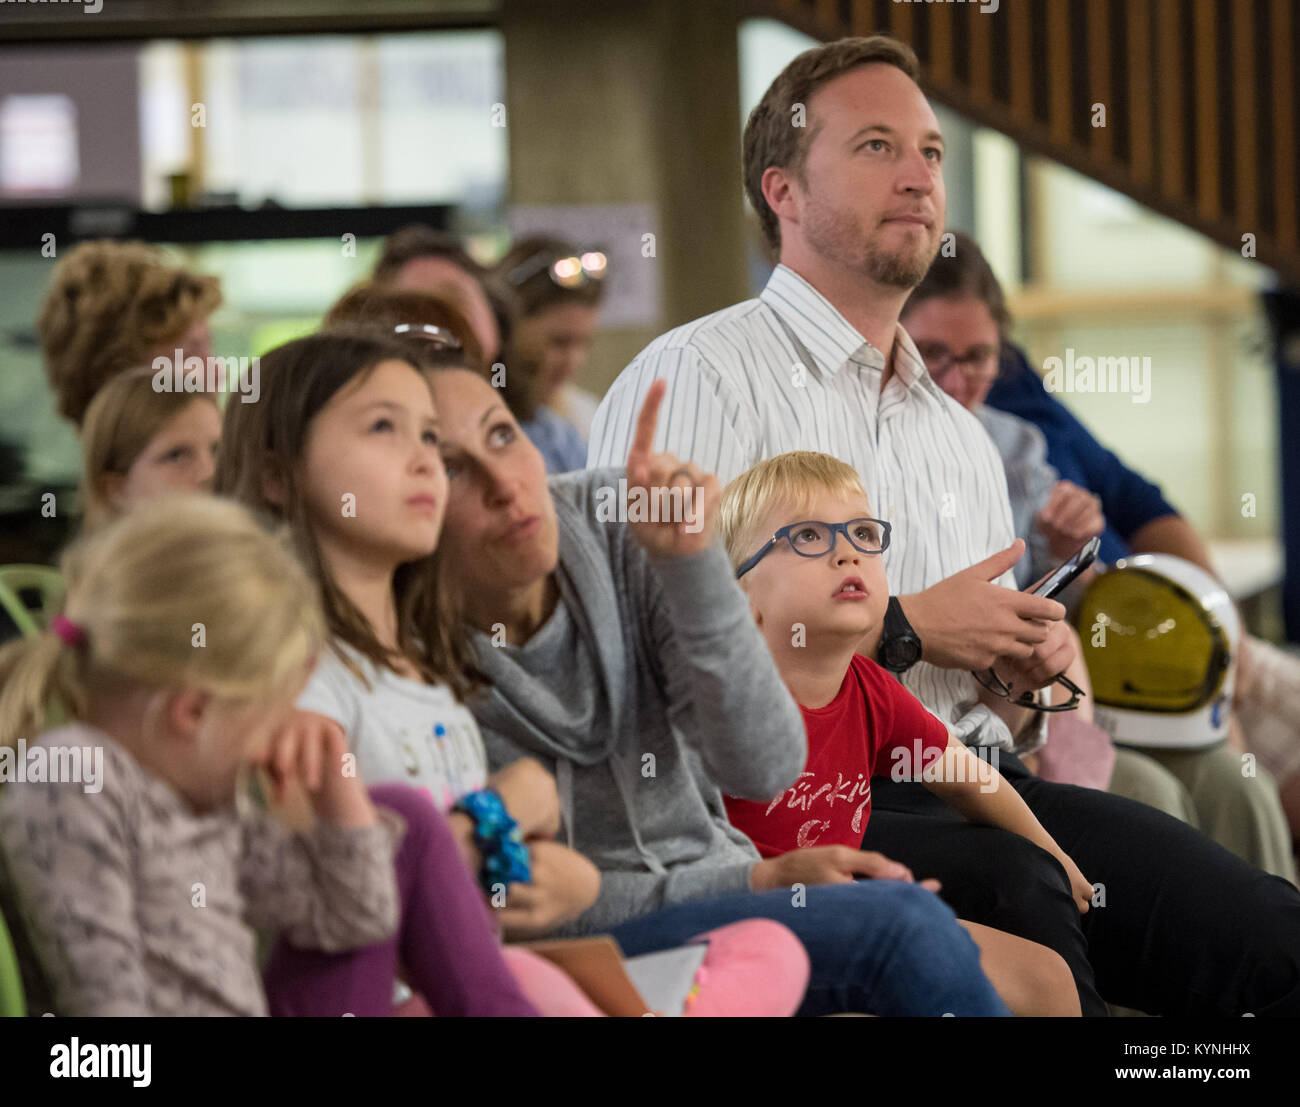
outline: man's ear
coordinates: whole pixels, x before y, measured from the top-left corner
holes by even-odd
[[[763,173],[760,184],[762,193],[769,206],[779,219],[794,224],[799,224],[799,199],[797,195],[797,183],[792,172],[781,167],[769,166]]]
[[[200,732],[204,716],[211,704],[212,697],[209,693],[193,690],[184,690],[168,695],[163,710],[163,717],[169,732],[187,742],[193,742]]]

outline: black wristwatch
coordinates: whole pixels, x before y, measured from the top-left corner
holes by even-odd
[[[883,623],[883,631],[877,652],[877,660],[883,667],[896,674],[904,673],[920,660],[922,655],[921,640],[907,620],[897,597],[891,596],[888,602]]]

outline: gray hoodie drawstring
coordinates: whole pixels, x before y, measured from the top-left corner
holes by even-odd
[[[611,757],[607,762],[617,787],[634,843],[639,855],[650,871],[657,876],[667,876],[667,869],[657,857],[643,842],[637,820],[634,815],[626,782],[620,767],[621,761],[616,757]],[[556,764],[556,781],[568,848],[574,848],[575,836],[573,814],[573,763],[565,758],[558,758]]]
[[[608,762],[622,801],[628,824],[631,830],[634,843],[642,859],[653,874],[661,877],[667,875],[667,870],[654,853],[647,848],[642,840],[638,821],[634,814],[622,768],[624,760],[617,756],[612,756]]]
[[[572,790],[572,763],[564,758],[557,758],[556,773],[557,789],[560,801],[562,818],[567,838],[567,844],[570,849],[574,848],[574,836]]]

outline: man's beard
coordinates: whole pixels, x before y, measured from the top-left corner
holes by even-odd
[[[930,242],[928,228],[925,236],[912,251],[887,250],[869,235],[863,232],[852,214],[835,210],[814,202],[805,213],[803,224],[805,240],[822,256],[846,269],[860,273],[878,285],[909,290],[915,288],[925,276],[938,252],[939,241]]]
[[[928,271],[938,251],[930,249],[928,243],[924,242],[910,254],[886,252],[880,249],[870,249],[866,259],[867,275],[878,284],[910,291],[919,285]]]

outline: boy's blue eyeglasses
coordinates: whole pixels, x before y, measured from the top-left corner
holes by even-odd
[[[847,522],[835,523],[820,521],[806,521],[788,525],[778,530],[767,543],[737,569],[736,576],[737,580],[748,572],[782,540],[787,540],[795,553],[803,557],[814,558],[830,553],[836,544],[838,535],[841,531],[853,547],[864,554],[879,554],[889,547],[891,526],[887,521],[869,518],[857,518]]]

